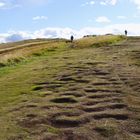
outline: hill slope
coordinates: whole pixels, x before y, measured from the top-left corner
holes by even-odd
[[[101,47],[87,47],[69,48],[65,47],[52,49],[43,54],[35,56],[29,61],[20,63],[15,66],[5,67],[1,68],[0,73],[0,118],[1,122],[0,129],[0,140],[49,140],[47,139],[55,140],[106,140],[111,139],[122,140],[136,140],[140,138],[140,82],[140,38],[132,37],[128,37],[125,41],[116,44],[112,46],[108,46],[105,42],[105,46]],[[80,43],[80,39],[79,42],[75,42],[72,44],[62,43],[59,45],[68,46],[66,45],[78,46]],[[90,46],[94,46],[91,42]]]

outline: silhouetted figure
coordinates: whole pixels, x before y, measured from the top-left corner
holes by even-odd
[[[125,34],[127,37],[127,30],[125,30]]]
[[[71,38],[71,42],[73,42],[74,38],[74,36],[72,34],[70,40]]]

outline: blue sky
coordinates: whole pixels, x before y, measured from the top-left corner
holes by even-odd
[[[119,34],[123,34],[125,29],[127,29],[129,35],[140,35],[140,0],[0,0],[0,42],[7,42],[14,41],[31,38],[40,38],[44,37],[48,38],[61,37],[68,38],[72,34],[77,38],[81,37],[87,34],[104,34],[108,33]]]

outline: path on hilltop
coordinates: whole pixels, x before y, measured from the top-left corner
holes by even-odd
[[[62,55],[58,55],[53,58],[54,62],[52,65],[47,61],[44,63],[43,70],[48,70],[48,67],[53,69],[56,68],[55,63],[62,63],[57,73],[46,76],[46,80],[35,82],[35,87],[32,91],[39,95],[31,101],[20,103],[13,111],[16,117],[17,124],[21,127],[26,129],[30,137],[37,140],[136,140],[140,139],[140,64],[140,38],[132,37],[128,37],[128,39],[122,43],[109,47],[74,49],[68,51]],[[21,135],[16,138],[24,139]]]

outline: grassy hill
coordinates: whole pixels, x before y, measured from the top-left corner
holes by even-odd
[[[140,46],[140,37],[107,36],[98,36],[96,37],[87,37],[77,40],[72,43],[64,39],[40,39],[23,41],[14,43],[2,44],[0,46],[0,123],[0,140],[69,140],[106,140],[111,139],[136,140],[140,138],[140,82]]]

